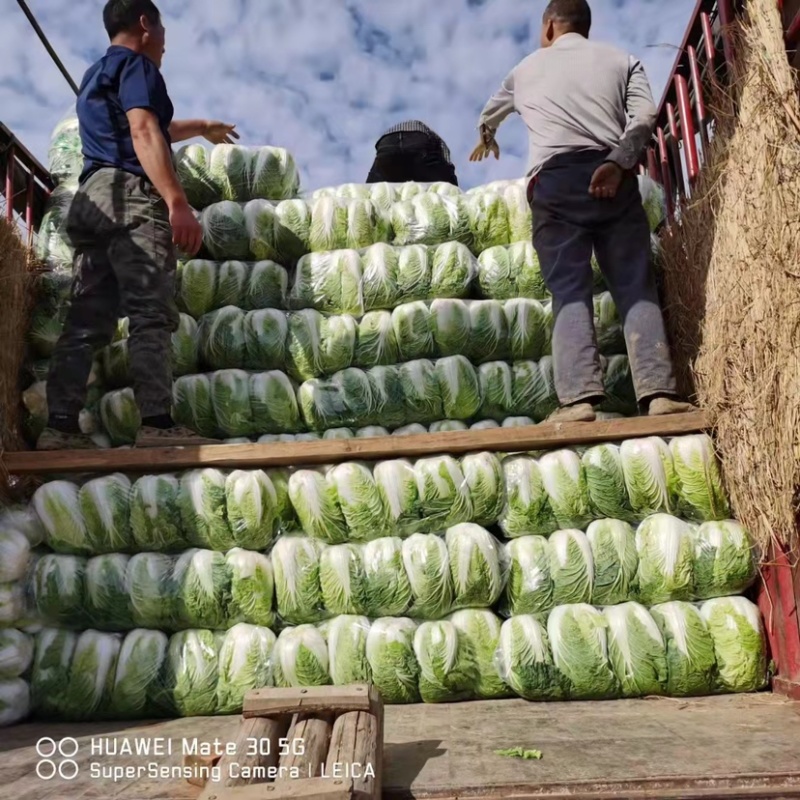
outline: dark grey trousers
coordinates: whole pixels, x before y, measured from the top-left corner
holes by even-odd
[[[85,403],[87,383],[95,352],[111,342],[120,316],[129,317],[129,359],[135,397],[143,418],[170,413],[172,401],[171,335],[178,325],[179,317],[174,299],[175,289],[176,257],[166,204],[148,181],[121,170],[102,169],[89,177],[73,199],[67,221],[67,232],[75,249],[74,274],[70,306],[63,331],[52,358],[47,384],[49,416],[76,420]]]
[[[651,263],[650,233],[635,174],[627,173],[615,199],[594,199],[588,192],[593,173],[604,161],[606,154],[596,150],[555,157],[545,165],[529,192],[533,217],[533,243],[539,259],[544,280],[553,297],[554,330],[553,347],[555,385],[560,403],[564,405],[604,395],[603,380],[593,321],[591,258],[594,252],[622,320],[635,391],[639,402],[660,394],[676,394],[676,383]]]

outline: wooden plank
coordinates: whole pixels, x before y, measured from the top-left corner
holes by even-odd
[[[242,720],[235,738],[236,750],[234,755],[224,755],[218,762],[220,781],[208,781],[199,800],[211,800],[227,788],[247,785],[263,779],[258,773],[276,768],[279,762],[280,754],[279,740],[286,735],[289,725],[289,719],[255,718]]]
[[[582,423],[544,423],[532,426],[419,434],[415,435],[288,443],[216,445],[197,447],[136,448],[88,451],[29,452],[6,452],[3,457],[4,468],[11,474],[142,472],[170,471],[202,467],[235,468],[264,468],[337,463],[348,460],[375,460],[436,455],[440,453],[459,454],[478,451],[520,452],[653,436],[676,436],[699,432],[709,427],[711,419],[703,412],[661,417],[638,417]]]
[[[296,715],[287,735],[288,743],[288,752],[280,757],[279,772],[275,783],[296,780],[292,775],[295,769],[304,777],[313,778],[322,777],[326,757],[328,753],[334,718],[334,713],[327,713],[321,716],[302,718]]]
[[[350,800],[352,796],[352,781],[348,779],[314,778],[310,779],[299,779],[282,783],[270,784],[255,784],[248,786],[221,790],[213,800]]]
[[[366,684],[347,686],[325,686],[301,688],[268,688],[252,690],[247,693],[244,700],[243,717],[248,718],[258,716],[272,716],[282,714],[294,714],[300,712],[309,715],[320,712],[334,711],[341,713],[352,711],[375,712],[376,704],[380,704],[380,697],[376,689]]]
[[[379,800],[381,783],[381,762],[383,743],[380,737],[380,721],[375,715],[364,712],[351,712],[340,715],[335,721],[325,768],[326,775],[333,777],[348,775],[353,778],[353,788],[354,796],[366,800]]]
[[[185,754],[183,760],[183,766],[192,769],[192,775],[186,779],[189,784],[200,788],[204,788],[209,779],[205,776],[210,773],[210,770],[220,761],[220,756],[213,755],[193,755]]]

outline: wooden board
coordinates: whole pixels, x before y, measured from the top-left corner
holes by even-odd
[[[245,697],[243,712],[244,718],[301,713],[308,715],[332,711],[339,713],[354,711],[362,711],[374,713],[381,706],[380,696],[374,687],[365,684],[344,687],[330,686],[299,688],[268,688],[249,691]]]
[[[639,417],[598,421],[591,423],[544,423],[526,427],[443,432],[413,435],[287,443],[216,445],[197,447],[170,447],[147,449],[122,449],[87,451],[29,452],[4,453],[2,463],[8,474],[24,474],[138,472],[170,471],[203,467],[234,468],[265,468],[337,463],[349,460],[376,460],[410,457],[421,457],[445,453],[454,455],[478,451],[521,452],[654,436],[670,437],[703,431],[709,427],[710,419],[702,412],[662,417]]]
[[[353,788],[352,780],[347,779],[313,778],[311,779],[299,779],[282,783],[268,784],[254,784],[247,786],[221,790],[213,800],[351,800]]]
[[[382,775],[382,757],[383,743],[381,735],[382,721],[374,715],[366,712],[349,712],[338,717],[334,723],[326,765],[327,774],[338,777],[338,773],[349,768],[353,781],[353,790],[355,798],[379,798]]]

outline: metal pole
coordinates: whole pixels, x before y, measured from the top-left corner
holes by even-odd
[[[30,23],[53,61],[69,84],[75,94],[79,95],[79,88],[63,64],[58,56],[24,0],[17,0],[18,4]]]

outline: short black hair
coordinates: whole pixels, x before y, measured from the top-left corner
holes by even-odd
[[[151,0],[108,0],[103,11],[103,19],[106,30],[110,39],[114,39],[120,33],[132,30],[137,26],[142,16],[146,17],[154,25],[160,21],[161,16],[159,10]]]
[[[543,17],[544,21],[557,21],[567,26],[570,30],[585,36],[589,35],[592,21],[591,10],[587,0],[550,0]]]

